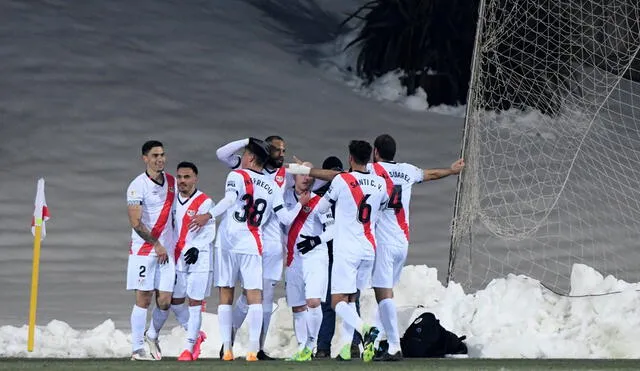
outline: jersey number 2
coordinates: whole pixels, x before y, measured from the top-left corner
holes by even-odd
[[[242,214],[238,211],[234,213],[234,218],[239,222],[247,222],[251,226],[257,227],[261,225],[262,218],[264,213],[266,209],[266,200],[258,198],[254,200],[252,196],[246,193],[241,199],[244,203],[242,210]]]

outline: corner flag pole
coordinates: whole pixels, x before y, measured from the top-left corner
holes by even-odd
[[[49,219],[49,214],[45,199],[44,188],[44,179],[40,178],[37,184],[37,192],[35,202],[35,207],[32,222],[32,234],[34,235],[33,250],[32,276],[30,302],[29,321],[27,348],[28,352],[32,352],[34,348],[34,334],[36,318],[37,300],[39,276],[40,249],[42,240],[46,234],[44,227],[45,221]]]
[[[29,317],[28,341],[27,350],[32,353],[34,346],[34,333],[36,317],[38,288],[39,274],[39,269],[40,251],[41,241],[42,219],[39,221],[36,220],[35,232],[36,234],[34,238],[33,249],[32,279],[31,286],[30,306]]]

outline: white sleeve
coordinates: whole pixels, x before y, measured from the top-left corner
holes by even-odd
[[[126,196],[128,205],[140,205],[143,203],[144,195],[144,188],[142,182],[138,181],[138,179],[133,180],[128,187]]]
[[[320,236],[321,242],[325,243],[333,239],[334,235],[334,220],[333,216],[331,212],[318,213],[318,217],[321,223],[325,226],[325,230]]]
[[[221,147],[216,150],[216,155],[220,161],[227,165],[229,168],[234,169],[239,168],[241,159],[237,152],[239,151],[249,143],[249,138],[244,138],[246,139],[237,140],[229,143]]]
[[[223,213],[230,207],[235,203],[240,194],[244,192],[244,181],[241,175],[235,172],[230,172],[226,179],[225,188],[225,197],[208,211],[214,219],[215,218]]]
[[[409,176],[413,184],[414,183],[419,183],[423,182],[424,178],[424,170],[418,167],[411,164],[404,164],[405,166],[404,167],[406,172]]]
[[[280,223],[286,226],[290,225],[296,217],[300,211],[302,206],[298,201],[291,209],[287,209],[284,202],[282,190],[278,187],[275,187],[273,202],[273,209],[274,213]]]

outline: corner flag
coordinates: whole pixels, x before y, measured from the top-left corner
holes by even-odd
[[[45,221],[49,220],[49,211],[46,202],[44,188],[45,183],[43,178],[40,178],[37,183],[37,191],[35,201],[35,206],[32,220],[31,225],[31,231],[34,237],[36,237],[36,226],[42,226],[42,234],[41,239],[43,240],[46,235]]]
[[[45,223],[49,218],[49,213],[45,198],[44,186],[45,184],[44,179],[40,178],[37,183],[37,191],[35,201],[35,207],[32,219],[31,230],[34,237],[33,250],[32,278],[31,287],[28,336],[27,348],[28,352],[32,352],[34,348],[34,334],[36,318],[39,271],[40,251],[40,245],[46,234]]]

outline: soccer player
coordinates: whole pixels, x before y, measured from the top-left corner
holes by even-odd
[[[262,237],[264,245],[262,254],[263,270],[263,322],[260,338],[260,349],[258,353],[258,360],[274,360],[264,352],[264,346],[273,310],[273,304],[275,293],[275,287],[281,279],[284,262],[284,252],[282,228],[277,218],[273,216],[265,220]],[[278,187],[283,191],[287,182],[286,174],[283,166],[286,149],[284,138],[273,134],[265,139],[270,149],[270,155],[264,166],[263,171],[274,183]],[[241,162],[241,156],[236,154],[248,145],[249,139],[247,138],[231,142],[217,149],[216,154],[219,160],[225,164],[231,169],[239,169]],[[244,291],[233,308],[233,335],[241,327],[247,315],[249,307]],[[198,216],[193,223],[198,225],[207,220],[209,216],[204,216],[202,220]],[[221,358],[223,357],[221,348]]]
[[[413,184],[443,178],[451,175],[460,173],[464,166],[464,161],[460,159],[453,163],[449,169],[421,169],[411,164],[395,162],[396,144],[395,140],[388,134],[384,134],[377,137],[374,142],[373,162],[368,165],[369,170],[384,178],[389,197],[389,201],[376,227],[376,234],[378,245],[373,273],[372,282],[378,306],[379,319],[388,338],[388,350],[380,354],[376,359],[382,361],[394,361],[402,358],[396,308],[393,298],[393,288],[398,282],[407,256],[409,240],[409,206],[412,188]]]
[[[221,338],[223,345],[223,360],[234,360],[231,343],[232,329],[231,307],[233,300],[236,281],[240,278],[249,306],[248,314],[250,346],[246,357],[247,361],[257,361],[263,316],[262,301],[263,274],[262,269],[263,237],[263,223],[274,214],[278,222],[287,225],[291,223],[304,204],[308,201],[309,196],[301,197],[299,203],[290,211],[284,205],[282,190],[271,180],[269,175],[263,173],[263,168],[270,155],[270,146],[261,140],[250,138],[245,148],[240,165],[241,169],[230,172],[226,180],[225,197],[209,212],[212,218],[225,213],[219,238],[221,247],[217,249],[215,267],[216,285],[220,291],[220,303],[218,310]]]
[[[326,296],[328,279],[328,253],[326,243],[332,239],[333,225],[333,217],[330,211],[322,213],[317,211],[316,207],[321,199],[319,195],[313,194],[306,206],[300,211],[287,231],[287,257],[285,275],[286,300],[293,312],[295,336],[298,342],[298,351],[288,360],[295,361],[310,361],[317,342],[319,332],[323,317],[321,302]],[[314,179],[306,175],[296,175],[294,187],[285,190],[285,204],[289,207],[293,207],[302,195],[310,192]],[[310,163],[303,164],[312,167]]]
[[[460,159],[454,162],[449,169],[421,169],[411,164],[394,162],[396,150],[396,142],[390,135],[384,134],[377,137],[374,142],[373,162],[367,165],[368,169],[384,178],[389,197],[389,201],[376,226],[376,236],[378,245],[373,273],[372,282],[378,305],[378,315],[384,331],[387,335],[389,347],[386,352],[381,353],[376,359],[382,361],[392,361],[401,359],[400,340],[397,321],[397,311],[393,298],[393,287],[398,283],[402,269],[406,260],[409,240],[409,208],[412,186],[416,183],[440,179],[451,175],[458,174],[464,167],[464,161]],[[338,173],[328,170],[310,169],[311,175],[330,179]],[[373,353],[367,352],[363,357],[368,360],[373,357]]]
[[[188,225],[191,217],[199,213],[206,213],[212,208],[213,202],[206,194],[196,188],[198,177],[198,168],[192,162],[180,162],[177,167],[177,182],[179,191],[175,208],[175,249],[173,258],[176,263],[176,281],[173,293],[172,305],[179,305],[184,303],[186,297],[188,297],[188,310],[187,337],[184,350],[178,357],[178,361],[194,361],[199,357],[201,344],[206,337],[200,330],[201,322],[202,300],[210,294],[211,280],[211,266],[213,261],[212,244],[215,237],[215,222],[212,218],[204,227],[196,231],[190,231]]]
[[[358,314],[355,307],[356,292],[371,287],[371,278],[375,254],[376,242],[373,230],[381,209],[385,206],[388,200],[384,179],[367,171],[367,164],[372,152],[372,146],[366,141],[354,140],[349,143],[349,164],[352,172],[338,174],[333,179],[329,189],[318,206],[320,212],[327,210],[335,202],[335,229],[333,253],[334,257],[331,283],[332,305],[336,313],[343,321],[342,339],[343,345],[337,359],[351,360],[351,345],[353,330],[359,332],[364,338],[365,352],[373,352],[373,344],[379,330],[364,323]],[[289,172],[309,175],[310,168],[302,165],[289,164]]]
[[[127,271],[127,290],[135,290],[136,297],[131,316],[132,348],[132,360],[158,360],[162,357],[158,339],[158,333],[167,319],[175,278],[175,267],[174,260],[170,258],[173,252],[173,228],[170,220],[175,200],[175,178],[164,172],[166,160],[163,144],[158,141],[152,140],[144,143],[142,147],[142,157],[147,169],[130,183],[127,190],[128,216],[132,228]],[[156,293],[156,306],[152,313],[152,320],[145,335],[147,311],[154,293]],[[144,348],[145,340],[149,346],[150,356]]]

